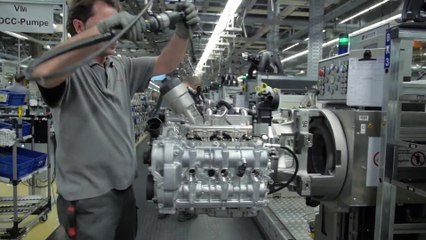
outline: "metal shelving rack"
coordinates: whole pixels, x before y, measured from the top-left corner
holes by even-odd
[[[411,69],[413,53],[413,40],[426,42],[426,38],[425,25],[407,24],[396,26],[389,29],[386,36],[387,40],[387,50],[389,54],[385,58],[385,65],[388,60],[390,65],[386,72],[387,77],[384,89],[383,113],[381,154],[377,200],[375,228],[375,239],[393,239],[394,234],[426,233],[426,223],[395,223],[395,210],[397,202],[397,193],[413,193],[419,196],[426,197],[426,168],[411,169],[412,174],[410,178],[404,177],[398,165],[398,155],[399,149],[408,149],[411,151],[421,150],[426,151],[426,146],[415,142],[410,142],[400,138],[402,103],[426,103],[426,84],[415,82],[411,82],[412,69]]]
[[[47,219],[47,215],[51,210],[52,203],[51,194],[51,182],[52,178],[51,173],[51,164],[49,154],[46,161],[46,166],[30,173],[22,177],[18,178],[17,169],[17,146],[26,142],[31,138],[31,149],[34,150],[35,143],[34,138],[34,120],[35,116],[25,116],[30,118],[32,122],[32,131],[30,136],[22,136],[22,117],[14,115],[0,115],[1,118],[19,117],[17,127],[18,136],[12,147],[13,149],[13,175],[12,179],[0,177],[0,182],[8,183],[13,185],[13,196],[9,197],[0,197],[0,224],[11,224],[11,227],[0,228],[0,239],[21,239],[28,230],[39,222],[45,222]],[[35,195],[35,176],[43,172],[47,172],[47,196],[45,197],[39,195]],[[21,182],[31,180],[32,185],[30,191],[32,195],[24,196],[18,196],[18,186]],[[50,131],[51,121],[48,117],[47,136],[48,136],[47,147],[47,153],[50,153],[51,144],[50,139]],[[31,215],[36,215],[36,217],[28,221],[23,222]]]

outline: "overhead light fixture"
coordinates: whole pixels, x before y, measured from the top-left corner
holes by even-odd
[[[8,31],[2,31],[5,33],[13,37],[23,40],[28,40],[28,37],[24,36],[20,34]]]
[[[353,19],[370,11],[390,1],[391,0],[386,0],[382,1],[359,12],[345,19],[338,23],[341,24],[345,23]]]
[[[401,14],[398,14],[393,16],[373,24],[360,29],[355,31],[351,33],[349,33],[349,37],[358,35],[359,34],[363,33],[391,22],[399,18],[401,18]],[[285,58],[280,61],[283,63],[294,59],[307,54],[309,50],[305,50],[289,57]],[[326,47],[335,44],[339,41],[339,38],[336,38],[322,44],[322,47]]]
[[[202,68],[216,46],[216,44],[220,42],[220,39],[231,18],[233,18],[242,1],[243,0],[233,0],[227,2],[225,7],[223,11],[209,40],[199,61],[195,70],[195,74],[200,76],[203,71]]]
[[[62,17],[65,15],[62,13],[58,14]]]
[[[288,47],[281,51],[284,52],[285,52],[299,45],[300,45],[300,43],[296,43]]]
[[[307,54],[308,52],[308,50],[305,50],[296,54],[286,58],[281,61],[283,63],[299,57]],[[334,39],[322,44],[322,47],[330,46],[331,45],[337,43],[339,39],[337,38],[335,39]]]
[[[389,18],[378,22],[363,28],[355,31],[349,34],[349,36],[352,36],[360,34],[378,27],[391,22],[397,19],[399,19],[401,18],[401,14],[397,14]]]
[[[310,38],[305,38],[304,41],[308,41],[309,39]]]

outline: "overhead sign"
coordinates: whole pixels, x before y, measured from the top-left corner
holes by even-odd
[[[53,22],[54,24],[54,14],[53,9],[54,5],[50,4],[21,3],[18,3],[15,1],[11,2],[0,2],[0,31],[24,32],[41,33],[53,33],[54,31]]]

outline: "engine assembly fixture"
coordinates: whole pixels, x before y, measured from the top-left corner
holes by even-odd
[[[204,114],[203,122],[199,122],[200,117],[192,108],[192,101],[182,92],[181,97],[165,98],[163,99],[173,99],[174,103],[169,105],[174,111],[166,111],[164,120],[161,126],[157,125],[161,130],[158,138],[152,141],[150,173],[148,198],[157,203],[160,214],[171,214],[188,209],[198,213],[205,213],[211,216],[222,217],[249,217],[256,216],[259,210],[266,206],[268,201],[269,186],[273,184],[271,164],[273,149],[267,146],[264,138],[255,136],[253,132],[257,123],[254,111],[243,109],[233,109],[226,104],[220,104],[217,109],[207,109]],[[166,95],[183,90],[176,80],[165,83],[162,92]],[[275,103],[274,98],[278,96],[271,91],[269,95],[265,92],[260,93],[262,98]],[[173,109],[177,106],[192,110]],[[265,110],[265,100],[260,102]],[[186,104],[177,104],[178,100]]]

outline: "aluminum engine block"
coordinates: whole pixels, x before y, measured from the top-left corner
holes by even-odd
[[[226,135],[236,137],[250,134],[252,130],[251,126],[230,125],[222,126],[197,126],[181,125],[172,123],[162,127],[162,134],[152,144],[151,157],[152,161],[150,169],[154,182],[154,199],[157,203],[160,213],[171,214],[187,209],[200,213],[205,213],[211,216],[222,217],[247,217],[256,216],[258,211],[267,205],[268,183],[272,180],[269,176],[271,172],[269,149],[263,147],[263,141],[250,139],[245,141],[225,141],[209,140],[214,131],[220,136]],[[195,135],[202,137],[198,140],[191,140],[186,137]]]

